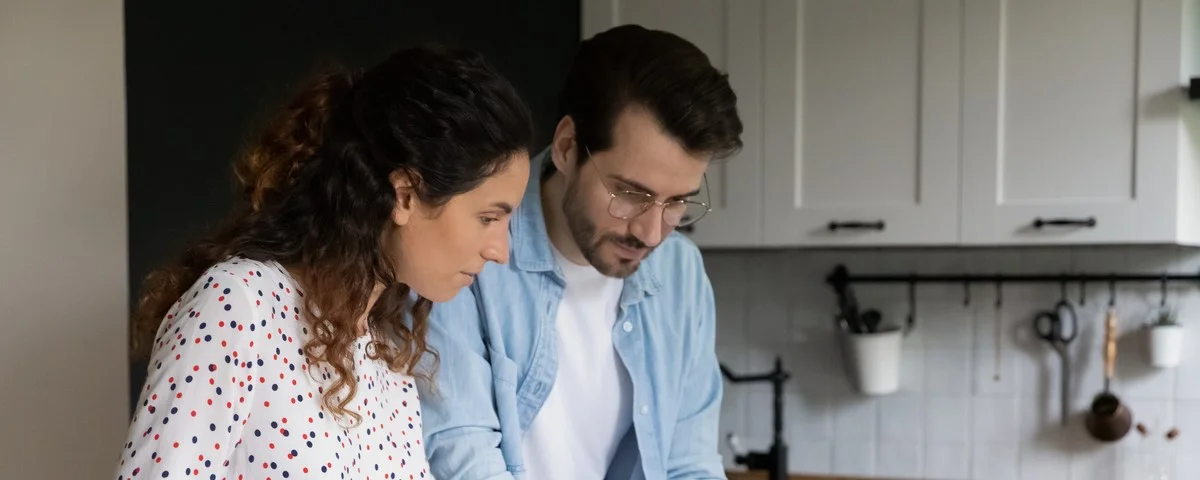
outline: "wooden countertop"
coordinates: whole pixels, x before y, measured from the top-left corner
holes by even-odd
[[[728,480],[766,480],[766,473],[757,471],[750,472],[748,471],[727,471]],[[866,479],[854,477],[830,476],[820,476],[797,474],[788,475],[788,480],[880,480],[878,479]]]

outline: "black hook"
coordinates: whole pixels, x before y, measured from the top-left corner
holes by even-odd
[[[910,274],[908,289],[909,312],[907,320],[906,330],[905,335],[914,329],[915,325],[916,299],[916,283],[917,283],[915,274]]]
[[[964,299],[963,306],[969,306],[971,299],[971,294],[970,285],[968,281],[963,282],[964,295]]]
[[[1060,293],[1062,302],[1067,302],[1067,282],[1065,279],[1060,282]]]
[[[1160,307],[1165,307],[1166,304],[1168,276],[1165,272],[1161,277],[1160,292]]]
[[[1116,286],[1115,275],[1110,274],[1109,287],[1110,298],[1108,304],[1110,308],[1115,306],[1116,295],[1115,290],[1116,292],[1115,284]]]
[[[996,291],[995,298],[995,307],[999,309],[1002,305],[1002,282],[999,276],[997,276],[995,282],[995,287]]]
[[[1080,305],[1082,306],[1086,304],[1086,281],[1082,280],[1080,282]]]

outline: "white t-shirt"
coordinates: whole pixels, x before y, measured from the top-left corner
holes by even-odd
[[[555,250],[555,254],[566,280],[565,292],[557,312],[558,367],[555,382],[549,395],[523,438],[527,471],[525,478],[532,480],[599,480],[603,478],[619,443],[631,427],[632,389],[630,378],[614,347],[613,334],[623,280],[604,276],[591,266],[573,264]]]
[[[328,387],[334,371],[327,365],[309,366],[301,349],[312,332],[297,283],[276,263],[234,259],[210,267],[173,307],[159,329],[146,383],[134,413],[115,477],[119,480],[155,479],[250,479],[400,478],[430,479],[423,443],[419,400],[413,377],[392,371],[366,354],[370,336],[359,337],[354,346],[354,372],[358,392],[347,408],[361,416],[363,423],[349,428],[329,413],[321,403],[322,387]]]

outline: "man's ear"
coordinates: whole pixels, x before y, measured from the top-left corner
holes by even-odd
[[[393,187],[396,201],[391,216],[394,223],[399,226],[406,225],[416,210],[418,200],[414,186],[413,177],[407,173],[402,171],[397,171],[389,175],[389,181]]]
[[[551,158],[557,170],[570,178],[577,165],[577,160],[583,155],[582,150],[577,141],[575,125],[573,119],[569,116],[564,116],[557,124],[551,146]]]

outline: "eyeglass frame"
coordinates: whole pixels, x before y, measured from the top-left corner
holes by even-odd
[[[626,190],[613,191],[604,179],[604,174],[596,165],[589,147],[584,146],[584,151],[598,174],[601,183],[610,197],[608,208],[606,209],[610,216],[622,220],[628,220],[639,217],[656,206],[662,206],[663,210],[660,216],[660,221],[664,224],[676,228],[694,225],[713,210],[707,201],[711,198],[707,180],[707,173],[703,174],[704,190],[707,202],[702,202],[681,199],[665,201],[659,200],[651,193]],[[681,204],[685,205],[692,204],[702,207],[703,213],[690,222],[682,216],[678,225],[671,225],[665,221],[665,212],[667,207],[672,204]],[[619,195],[640,196],[648,200],[639,203],[644,206],[635,214],[623,217],[612,214],[612,205]]]

